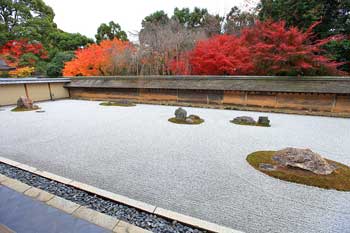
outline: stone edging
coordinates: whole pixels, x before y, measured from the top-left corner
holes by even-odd
[[[131,207],[175,221],[207,231],[217,233],[242,233],[242,232],[202,220],[158,207],[120,195],[107,191],[76,181],[69,179],[44,171],[39,170],[33,167],[5,158],[0,156],[0,162],[7,164],[57,182],[65,184],[76,188],[111,200]],[[1,184],[45,203],[61,210],[76,217],[83,219],[105,228],[114,232],[119,232],[148,233],[151,232],[112,217],[101,213],[56,196],[45,191],[32,187],[17,180],[12,179],[0,174],[0,184]]]
[[[116,218],[82,206],[75,203],[54,195],[47,192],[34,187],[32,187],[17,180],[9,178],[5,176],[0,174],[0,185],[3,185],[18,192],[49,205],[77,218],[79,218],[89,222],[113,232],[118,233],[151,233],[150,231],[143,229],[120,220]]]

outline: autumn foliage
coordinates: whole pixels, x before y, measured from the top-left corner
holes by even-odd
[[[28,77],[32,75],[34,73],[35,69],[34,67],[30,67],[26,66],[24,67],[18,68],[15,70],[9,72],[10,77],[16,77],[20,78],[24,77]]]
[[[129,42],[124,42],[117,39],[103,41],[99,44],[92,44],[85,48],[76,51],[76,58],[66,63],[63,74],[67,76],[98,76],[138,74],[138,67],[152,67],[148,64],[166,64],[158,67],[156,71],[179,75],[296,75],[338,75],[343,74],[336,68],[343,64],[335,62],[324,55],[323,46],[333,40],[341,40],[342,36],[335,36],[321,40],[316,40],[312,31],[317,24],[312,25],[306,32],[302,31],[295,27],[288,28],[283,21],[279,22],[267,21],[261,22],[257,21],[253,27],[246,28],[238,35],[219,35],[197,42],[192,50],[182,52],[174,51],[169,47],[165,55],[156,51],[143,54]]]
[[[63,76],[103,76],[114,75],[122,73],[124,69],[126,69],[129,62],[127,54],[134,49],[132,45],[128,42],[121,41],[117,38],[112,40],[105,40],[98,44],[92,44],[85,48],[77,50],[75,55],[75,59],[66,63],[63,72]]]
[[[254,27],[244,29],[240,36],[232,35],[219,35],[203,41],[198,42],[193,50],[186,59],[189,59],[189,67],[183,70],[191,69],[191,74],[198,75],[299,75],[335,75],[342,74],[336,69],[343,63],[338,63],[323,55],[322,46],[331,41],[341,39],[341,35],[313,42],[313,35],[312,30],[317,24],[312,25],[305,33],[295,27],[287,28],[284,21],[274,22],[270,21],[260,22],[258,21]],[[178,73],[178,67],[174,68],[173,73]],[[177,64],[185,64],[185,59],[182,63],[181,59]]]
[[[341,73],[336,68],[344,63],[338,63],[333,61],[329,58],[322,54],[323,50],[322,46],[333,40],[340,40],[343,36],[335,36],[320,40],[314,41],[313,29],[320,23],[318,22],[310,26],[306,32],[301,31],[296,27],[287,28],[285,21],[276,22],[266,21],[264,22],[257,22],[255,27],[243,30],[241,38],[245,43],[252,55],[252,59],[254,64],[254,74],[261,75],[324,75],[329,74],[336,75]]]
[[[44,48],[42,44],[37,42],[31,42],[25,39],[20,40],[12,40],[7,42],[7,43],[0,47],[0,57],[5,60],[8,65],[17,68],[17,69],[8,73],[12,77],[27,77],[33,74],[35,70],[35,67],[38,61],[47,59],[47,52]]]
[[[44,48],[42,44],[37,42],[30,42],[25,39],[22,40],[13,40],[9,41],[0,48],[0,52],[1,58],[5,59],[5,60],[10,66],[19,67],[23,66],[22,64],[34,66],[38,59],[47,59],[47,52]]]
[[[192,68],[192,74],[203,75],[246,75],[254,73],[254,65],[252,60],[250,51],[247,47],[242,40],[242,38],[231,35],[219,35],[204,41],[198,42],[196,46],[189,56],[190,56],[189,60]]]

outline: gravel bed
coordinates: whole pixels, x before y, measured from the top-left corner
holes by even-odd
[[[137,226],[151,231],[157,233],[197,233],[206,232],[186,226],[175,221],[171,221],[136,209],[95,195],[61,183],[48,179],[3,163],[0,163],[0,173],[6,176],[20,181],[26,184],[46,191],[55,195],[105,214],[116,217],[121,220],[125,221]]]
[[[185,107],[188,114],[200,115],[206,121],[202,124],[189,126],[173,124],[167,120],[174,115],[177,106],[138,105],[132,108],[105,107],[99,105],[100,101],[61,100],[52,102],[41,102],[40,107],[47,112],[39,114],[35,112],[13,113],[10,107],[2,107],[6,110],[0,113],[0,156],[22,163],[105,190],[157,206],[245,232],[254,233],[266,232],[273,233],[287,232],[292,233],[339,233],[350,232],[350,192],[341,192],[333,190],[326,190],[279,180],[257,171],[247,163],[246,157],[253,152],[264,150],[279,150],[287,147],[308,148],[329,159],[350,165],[350,119],[224,110]],[[271,121],[271,127],[251,127],[232,124],[228,121],[240,116],[250,116],[257,120],[259,116],[268,116]]]

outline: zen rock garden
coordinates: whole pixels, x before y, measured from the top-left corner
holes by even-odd
[[[111,106],[128,107],[133,107],[137,105],[132,102],[128,100],[118,100],[116,101],[109,101],[100,103],[101,106]]]
[[[40,109],[38,105],[35,105],[33,101],[29,98],[28,97],[24,97],[22,96],[17,100],[17,104],[16,108],[12,109],[11,111],[15,112],[30,111],[34,111]]]
[[[169,121],[170,122],[178,124],[199,125],[205,121],[198,116],[196,115],[191,115],[187,116],[187,111],[182,108],[178,108],[175,112],[175,116],[174,118],[170,118]]]
[[[266,174],[279,179],[321,188],[330,189],[334,189],[342,191],[350,191],[350,167],[340,163],[333,161],[327,159],[309,149],[287,148],[279,151],[261,151],[250,154],[247,158],[248,163],[258,170]]]
[[[229,122],[236,124],[241,125],[255,126],[268,127],[272,126],[270,125],[270,121],[268,117],[262,116],[259,117],[258,121],[254,120],[252,117],[246,116],[235,117],[232,121]]]

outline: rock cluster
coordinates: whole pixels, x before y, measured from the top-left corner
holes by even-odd
[[[262,126],[269,127],[270,125],[270,121],[268,117],[264,116],[260,116],[258,120],[259,121],[255,121],[252,117],[246,116],[242,116],[234,118],[231,122],[236,124],[247,125],[251,125]]]
[[[187,111],[181,108],[177,108],[175,112],[175,118],[172,118],[168,120],[174,123],[183,124],[199,124],[203,122],[205,120],[202,120],[199,116],[195,115],[193,115],[187,116]]]
[[[36,105],[34,105],[34,103],[30,98],[26,97],[22,97],[24,96],[20,97],[17,101],[17,108],[20,108],[30,110],[34,110],[40,108]]]
[[[309,149],[287,148],[276,152],[273,158],[279,165],[299,168],[305,170],[307,170],[319,175],[328,175],[333,173],[336,168],[335,166],[331,164],[325,159],[320,155],[316,153]]]

